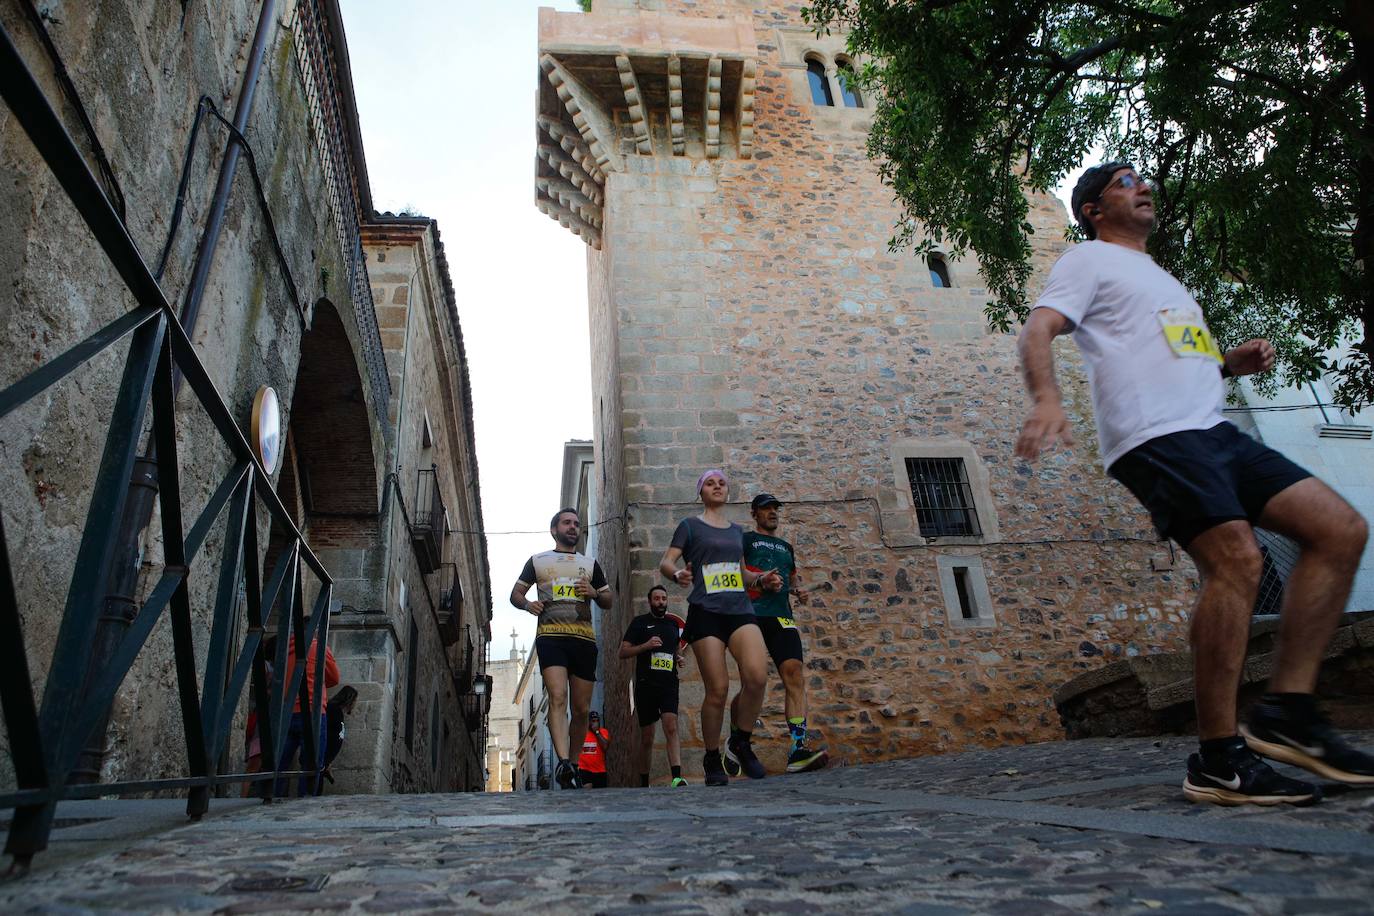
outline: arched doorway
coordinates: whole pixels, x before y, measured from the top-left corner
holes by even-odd
[[[381,566],[379,519],[380,487],[376,450],[382,441],[379,427],[371,418],[354,350],[338,311],[327,299],[315,305],[311,329],[303,337],[301,357],[289,410],[289,423],[276,492],[334,581],[334,598],[339,605],[360,609],[381,606],[377,589]],[[271,569],[287,542],[286,532],[273,525],[265,568]]]

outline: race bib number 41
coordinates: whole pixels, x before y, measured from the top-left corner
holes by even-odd
[[[675,663],[674,655],[670,652],[653,652],[651,659],[651,669],[655,670],[670,671],[674,671]]]
[[[1173,309],[1164,309],[1157,314],[1166,339],[1176,356],[1188,358],[1192,357],[1210,359],[1219,364],[1223,362],[1223,356],[1214,339],[1197,314],[1191,312]]]
[[[577,594],[576,587],[576,579],[572,578],[555,578],[551,585],[552,596],[555,601],[576,601],[580,600]]]
[[[735,562],[705,564],[703,568],[703,578],[706,594],[712,594],[727,592],[744,592],[744,583],[740,564]]]

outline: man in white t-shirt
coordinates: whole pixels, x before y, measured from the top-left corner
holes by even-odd
[[[1060,257],[1020,336],[1019,348],[1032,407],[1016,446],[1017,456],[1031,460],[1056,443],[1073,444],[1054,373],[1052,340],[1071,332],[1088,368],[1103,464],[1148,508],[1158,532],[1177,541],[1193,557],[1202,575],[1202,588],[1191,626],[1200,753],[1189,756],[1183,790],[1190,800],[1227,804],[1309,804],[1321,798],[1319,787],[1275,773],[1256,753],[1349,785],[1374,785],[1374,758],[1345,744],[1318,710],[1313,696],[1322,656],[1346,604],[1368,531],[1366,522],[1345,500],[1298,465],[1239,431],[1221,416],[1225,377],[1268,371],[1275,360],[1269,341],[1253,339],[1224,352],[1212,337],[1200,308],[1184,287],[1154,262],[1145,246],[1155,218],[1151,188],[1128,163],[1112,162],[1085,171],[1072,195],[1073,213],[1089,239]],[[1236,702],[1263,562],[1252,524],[1296,540],[1302,551],[1285,587],[1276,661],[1266,693],[1237,732]]]

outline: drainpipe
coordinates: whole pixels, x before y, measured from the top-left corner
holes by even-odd
[[[123,517],[108,576],[107,595],[102,607],[82,692],[87,695],[95,679],[102,673],[126,633],[139,608],[135,597],[141,560],[141,538],[152,518],[159,485],[155,449],[135,461]],[[181,324],[192,338],[223,224],[231,190],[242,151],[236,139],[230,138],[225,152],[205,228],[199,244],[191,278],[182,306]],[[246,130],[275,14],[276,0],[264,0],[240,87],[232,124],[241,134]],[[98,783],[104,758],[110,709],[89,738],[68,779],[69,785]],[[179,371],[174,373],[174,384],[178,391],[183,380]]]

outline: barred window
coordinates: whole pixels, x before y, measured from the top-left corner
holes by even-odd
[[[967,536],[982,536],[963,458],[906,458],[905,462],[920,531],[922,537]]]
[[[1277,615],[1280,611],[1286,583],[1298,559],[1299,548],[1295,542],[1281,535],[1266,529],[1255,528],[1254,533],[1263,557],[1260,585],[1252,613],[1256,615]]]

